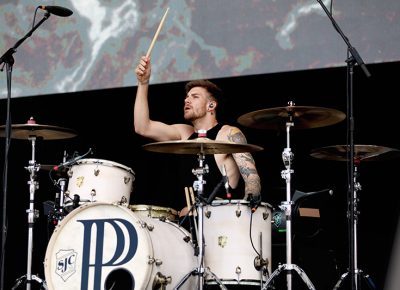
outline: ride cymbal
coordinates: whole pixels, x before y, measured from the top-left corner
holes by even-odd
[[[387,160],[400,157],[400,150],[392,148],[374,145],[354,145],[354,159],[360,161],[376,161]],[[321,159],[337,161],[348,161],[348,155],[350,151],[350,145],[334,145],[311,150],[310,156]]]
[[[285,130],[287,122],[293,122],[293,129],[299,129],[316,128],[335,124],[345,119],[346,115],[342,112],[335,109],[307,106],[288,106],[284,107],[281,107],[265,109],[252,112],[243,115],[238,118],[238,123],[244,126],[258,129],[262,129]]]
[[[191,140],[181,140],[167,141],[151,143],[144,145],[143,144],[143,148],[148,151],[163,153],[186,154],[230,154],[244,152],[251,152],[260,151],[264,149],[258,145],[245,144],[223,141],[216,141],[206,138],[198,138]]]
[[[74,130],[56,126],[35,124],[37,123],[31,118],[26,124],[19,124],[11,125],[11,138],[18,139],[24,139],[28,140],[30,138],[35,137],[47,140],[65,139],[74,137],[78,134]],[[0,137],[6,137],[6,126],[0,126]]]

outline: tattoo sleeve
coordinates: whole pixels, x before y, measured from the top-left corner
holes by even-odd
[[[245,197],[249,194],[257,195],[261,193],[261,187],[260,178],[257,171],[253,157],[250,153],[237,153],[232,155],[233,156],[241,174],[245,182]],[[229,131],[228,140],[234,142],[247,144],[247,141],[243,133],[237,128],[234,128]]]

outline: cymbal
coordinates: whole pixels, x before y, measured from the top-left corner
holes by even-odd
[[[387,160],[400,157],[400,150],[392,148],[374,145],[354,145],[354,159],[361,161],[376,161]],[[348,161],[348,152],[350,152],[350,145],[334,145],[320,148],[312,150],[310,156],[321,159],[339,161]]]
[[[74,130],[66,128],[56,126],[46,125],[42,125],[34,123],[27,123],[25,124],[19,124],[11,125],[11,138],[18,139],[28,139],[31,137],[36,137],[41,138],[46,140],[65,139],[74,137],[78,134]],[[6,126],[0,126],[0,137],[6,137]]]
[[[216,141],[206,138],[198,138],[191,140],[181,140],[167,141],[151,143],[144,145],[143,144],[143,148],[148,151],[163,153],[186,154],[230,154],[244,152],[251,152],[260,151],[264,149],[260,146],[248,144],[237,143],[225,141]]]
[[[287,106],[285,107],[279,107],[260,110],[248,113],[243,115],[238,118],[238,123],[245,126],[258,129],[265,129],[284,130],[286,127],[286,122],[291,120],[294,126],[291,128],[298,129],[316,128],[335,124],[345,119],[346,115],[342,112],[334,109],[328,108],[308,106]]]

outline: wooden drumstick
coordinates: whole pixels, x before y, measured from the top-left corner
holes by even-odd
[[[167,14],[169,10],[169,7],[168,7],[162,18],[157,30],[154,36],[146,54],[146,57],[149,57],[154,46],[155,42],[158,37],[159,33],[160,32],[166,18]]]
[[[191,216],[192,215],[191,206],[189,194],[188,188],[186,187],[183,189],[185,190],[185,194],[187,206],[187,208],[189,212],[189,216]]]
[[[193,189],[191,186],[189,189],[190,192],[191,202],[193,206],[192,211],[193,209],[193,215],[196,216],[197,216],[197,212],[195,211],[196,209],[194,207],[195,203],[196,203],[194,195]]]

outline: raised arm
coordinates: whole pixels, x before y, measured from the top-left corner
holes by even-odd
[[[170,125],[157,121],[150,120],[148,99],[149,83],[151,72],[151,66],[150,57],[142,56],[135,70],[138,82],[136,97],[134,105],[134,128],[136,133],[145,137],[158,141],[179,140],[183,138],[181,132],[185,125],[181,124],[174,125]]]

